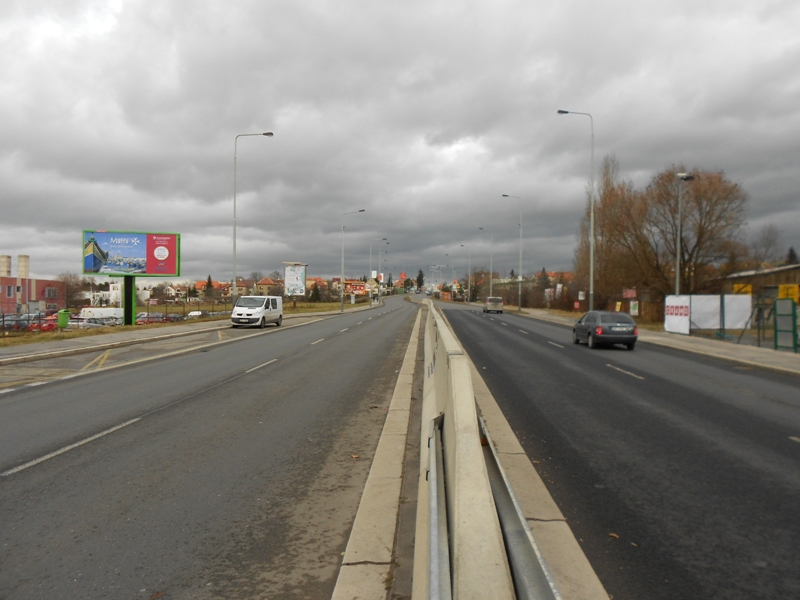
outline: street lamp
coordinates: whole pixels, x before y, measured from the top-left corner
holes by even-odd
[[[521,295],[522,273],[522,257],[523,239],[522,216],[522,200],[520,197],[506,194],[502,194],[503,197],[512,198],[518,198],[520,206],[519,227],[520,244],[519,253],[519,262],[518,285],[518,309],[521,313]]]
[[[273,132],[241,134],[235,136],[234,153],[234,176],[233,199],[233,280],[232,301],[235,306],[237,294],[237,261],[236,238],[237,229],[236,206],[237,178],[237,145],[239,137],[254,136],[260,136],[273,137]]]
[[[468,251],[468,287],[467,304],[471,303],[471,251],[470,247],[467,247]],[[461,247],[465,247],[465,245],[461,243]]]
[[[380,277],[382,264],[381,261],[381,244],[378,247],[378,276],[379,274],[378,281],[378,302],[380,303],[381,298],[382,294],[381,293],[381,289],[382,277]],[[389,245],[389,242],[387,240],[386,245]],[[384,263],[386,260],[384,258]]]
[[[680,252],[681,248],[681,234],[682,214],[681,194],[684,181],[691,181],[695,179],[695,177],[687,173],[676,173],[676,177],[678,180],[678,218],[677,227],[676,250],[675,284],[675,296],[679,295],[680,291],[680,280],[681,258]]]
[[[350,214],[363,213],[366,209],[358,209],[360,210],[346,212],[342,213],[342,218],[341,230],[342,234],[341,255],[341,277],[340,286],[341,308],[342,314],[344,310],[345,277],[344,272],[344,216]]]
[[[384,237],[385,238],[379,238],[370,240],[370,279],[372,276],[372,243],[377,241],[378,242],[385,241],[388,239]],[[380,251],[380,246],[379,248],[379,253]],[[379,267],[380,265],[380,260],[379,262]]]
[[[492,288],[493,280],[493,231],[489,228],[479,227],[479,230],[485,230],[490,232],[490,291],[489,296],[493,296],[493,286]]]
[[[588,116],[590,118],[591,134],[591,160],[590,183],[590,206],[590,249],[589,300],[589,311],[593,310],[594,300],[594,264],[595,244],[594,209],[595,201],[594,178],[594,139],[593,120],[592,115],[588,113],[562,110],[558,110],[557,114],[572,114]]]

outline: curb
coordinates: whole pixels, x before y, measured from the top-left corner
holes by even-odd
[[[395,540],[399,509],[406,441],[408,432],[419,331],[422,311],[419,309],[398,377],[379,442],[361,499],[331,600],[352,600],[385,598],[392,571]]]

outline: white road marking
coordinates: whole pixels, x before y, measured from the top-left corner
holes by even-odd
[[[563,346],[551,341],[548,341],[549,344],[556,346],[563,349],[565,347]]]
[[[83,440],[64,447],[56,451],[4,472],[0,474],[3,477],[11,475],[55,457],[66,452],[123,428],[141,420],[139,417],[126,422],[89,437]]]
[[[358,322],[357,325],[360,325],[364,322]]]
[[[645,378],[624,370],[620,368],[610,364],[607,364],[607,366],[618,371],[636,378],[642,380],[646,379]]]
[[[346,331],[350,328],[345,328],[339,331],[341,333]]]
[[[529,332],[522,330],[518,330],[522,333],[527,335],[528,333]]]
[[[800,443],[800,437],[794,436],[790,436],[789,439],[793,441],[798,442]]]
[[[501,325],[506,326],[508,325],[505,323],[501,323]]]
[[[317,344],[325,340],[325,338],[322,338],[310,344],[313,345]]]
[[[245,371],[245,373],[249,373],[268,365],[273,363],[277,361],[279,359],[273,359],[271,360],[266,362],[262,364]]]
[[[34,387],[46,384],[47,383],[49,382],[45,381],[39,381],[37,382],[33,382],[26,385],[26,387]]]
[[[6,389],[0,390],[0,394],[7,393],[11,392],[16,390],[18,388],[10,388]]]

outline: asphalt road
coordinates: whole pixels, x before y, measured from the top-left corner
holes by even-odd
[[[571,329],[510,314],[484,316],[480,309],[441,307],[555,499],[608,592],[616,599],[719,598],[776,599],[800,596],[800,380],[640,343],[633,352],[620,348],[592,350],[571,344]]]
[[[42,385],[28,385],[0,397],[0,599],[40,598],[294,598],[329,597],[410,333],[417,307],[398,298],[389,300],[384,308],[322,320],[294,328],[284,327],[239,334],[235,343],[218,336],[217,343],[167,356],[176,349],[150,348],[151,360],[69,378],[41,378]],[[147,348],[137,347],[137,359],[146,358]]]

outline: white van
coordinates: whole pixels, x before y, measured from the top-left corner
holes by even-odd
[[[276,296],[241,296],[237,300],[231,314],[231,321],[233,329],[240,326],[258,326],[263,328],[269,323],[275,323],[277,327],[282,324],[283,312],[282,297]]]

